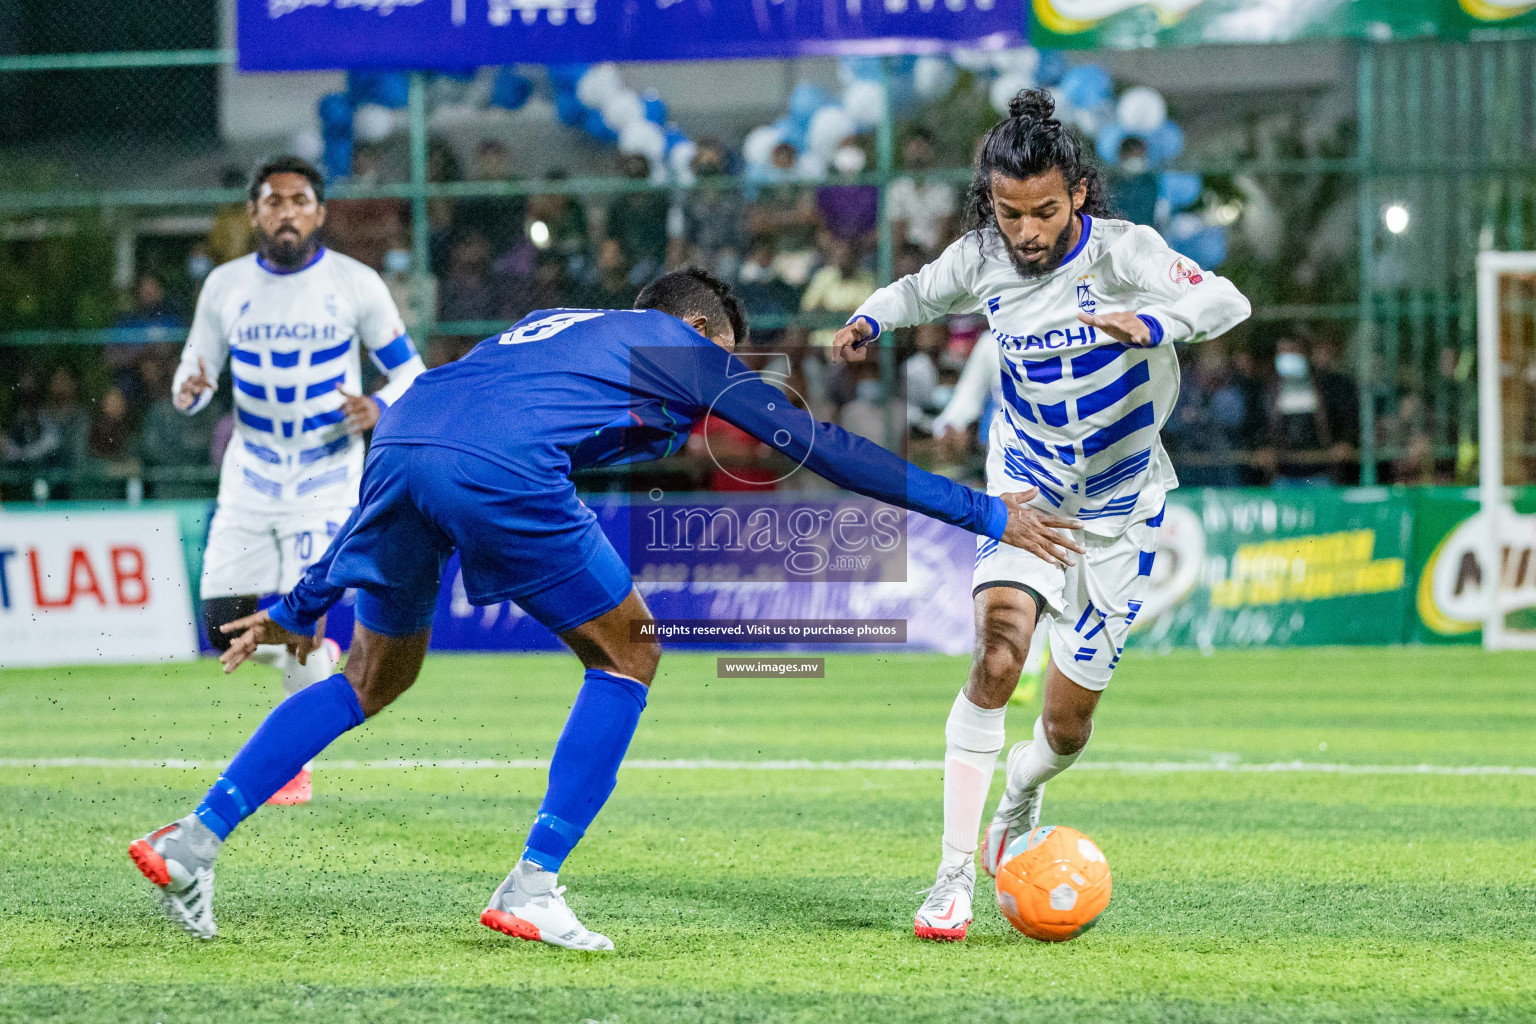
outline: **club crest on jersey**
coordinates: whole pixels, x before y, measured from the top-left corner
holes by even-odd
[[[1078,308],[1083,311],[1092,314],[1096,312],[1096,302],[1091,292],[1091,283],[1094,279],[1093,275],[1079,277],[1076,287],[1076,296]]]
[[[1204,279],[1200,269],[1197,265],[1183,257],[1177,257],[1170,268],[1170,277],[1174,284],[1187,281],[1190,285],[1197,285]]]

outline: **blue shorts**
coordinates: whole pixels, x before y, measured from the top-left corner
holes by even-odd
[[[633,587],[629,569],[608,540],[566,476],[544,470],[515,471],[472,454],[436,445],[386,444],[372,448],[365,465],[355,523],[339,541],[328,579],[334,585],[357,588],[356,620],[368,629],[388,636],[404,636],[429,627],[434,619],[444,565],[454,549],[459,552],[464,591],[472,604],[485,605],[511,600],[557,635],[620,605]]]

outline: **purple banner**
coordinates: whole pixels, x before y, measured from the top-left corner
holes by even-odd
[[[515,63],[722,59],[835,53],[848,54],[914,53],[960,45],[1014,46],[1024,39],[1024,0],[874,0],[823,0],[817,4],[795,0],[237,0],[238,62],[243,71],[276,71],[351,68],[464,68]]]

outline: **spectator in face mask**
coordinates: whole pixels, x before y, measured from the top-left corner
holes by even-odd
[[[867,438],[884,447],[889,447],[888,438],[889,434],[885,404],[882,400],[882,386],[878,376],[878,366],[872,363],[855,364],[856,381],[853,400],[845,404],[839,413],[838,422],[844,429]]]
[[[697,142],[698,149],[692,164],[697,180],[696,187],[684,195],[679,204],[680,223],[671,264],[689,263],[706,268],[725,280],[734,277],[743,257],[745,247],[744,200],[738,184],[727,177],[726,150],[718,139],[704,138]]]
[[[1152,225],[1155,216],[1158,197],[1158,176],[1150,165],[1144,140],[1128,136],[1120,143],[1118,164],[1111,178],[1111,203],[1122,217],[1137,224]]]
[[[835,239],[863,243],[875,230],[878,211],[878,190],[876,186],[832,182],[817,189],[816,204],[822,228]],[[852,177],[863,171],[867,158],[857,138],[850,136],[841,143],[832,160],[833,179]]]

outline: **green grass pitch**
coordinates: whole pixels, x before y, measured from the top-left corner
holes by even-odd
[[[1114,871],[1114,898],[1098,927],[1070,944],[1038,945],[1011,932],[982,883],[971,938],[961,946],[918,942],[910,918],[937,860],[941,784],[938,770],[632,767],[562,875],[578,913],[617,942],[616,955],[577,954],[508,939],[478,925],[478,911],[517,855],[544,786],[538,767],[376,767],[380,759],[547,759],[580,675],[571,657],[430,657],[419,685],[378,720],[343,738],[319,762],[311,806],[265,809],[235,834],[218,866],[218,940],[198,945],[165,922],[124,851],[129,840],[189,810],[215,773],[209,768],[131,767],[129,759],[226,759],[280,693],[274,673],[254,668],[224,679],[213,664],[0,672],[0,1021],[596,1021],[611,1024],[657,1021],[1115,1021],[1536,1021],[1536,658],[1425,648],[1130,656],[1105,698],[1085,763],[1050,785],[1044,820],[1078,827],[1100,842]],[[716,680],[711,656],[667,656],[630,758],[834,761],[941,758],[943,722],[967,661],[929,655],[832,655],[822,681]],[[1299,761],[1334,771],[1191,770]],[[1391,773],[1381,766],[1484,766],[1478,773]],[[1010,739],[1026,736],[1033,713],[1012,710]],[[40,759],[100,759],[94,764],[40,768]]]

